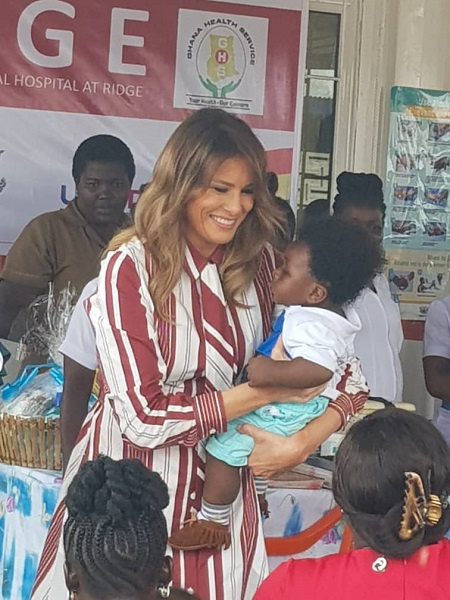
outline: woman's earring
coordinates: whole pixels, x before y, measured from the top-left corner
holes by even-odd
[[[161,584],[160,586],[159,584],[158,591],[159,595],[163,598],[169,598],[171,594],[171,590],[169,585],[167,584]]]
[[[76,600],[77,592],[73,590],[72,589],[69,593],[69,600]]]

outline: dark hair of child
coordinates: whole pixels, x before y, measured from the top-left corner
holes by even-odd
[[[67,563],[72,566],[78,577],[81,587],[92,598],[104,600],[133,597],[149,597],[149,590],[156,589],[163,564],[167,545],[167,532],[166,521],[162,511],[168,505],[169,499],[167,486],[158,474],[150,471],[139,460],[129,459],[116,461],[101,455],[97,460],[85,463],[70,485],[65,502],[68,510],[68,518],[64,526],[64,545]]]
[[[450,489],[450,451],[443,437],[432,424],[419,415],[394,408],[388,408],[376,412],[352,426],[337,452],[333,482],[333,491],[336,501],[348,519],[352,528],[367,546],[387,557],[400,558],[409,556],[422,546],[432,544],[442,539],[450,527],[450,507],[447,500]],[[442,516],[435,526],[426,525],[418,530],[410,540],[402,540],[399,535],[405,496],[405,472],[416,472],[422,480],[426,498],[431,494],[437,495],[442,501]]]
[[[307,223],[299,230],[296,244],[304,243],[308,248],[309,254],[309,266],[311,274],[316,280],[327,288],[328,296],[332,303],[339,306],[352,302],[364,288],[368,286],[375,276],[382,269],[383,257],[381,248],[373,242],[367,231],[358,225],[329,217],[323,217],[322,219],[314,220]]]

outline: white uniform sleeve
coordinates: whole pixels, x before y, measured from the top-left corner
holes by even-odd
[[[73,360],[88,369],[95,370],[98,366],[96,347],[95,333],[85,308],[84,302],[97,290],[97,279],[94,279],[86,285],[74,309],[65,338],[59,350],[63,355]]]
[[[334,373],[336,372],[340,361],[340,357],[346,354],[346,345],[342,338],[338,335],[324,323],[312,321],[301,322],[290,328],[283,328],[283,343],[286,350],[291,358],[302,358],[324,367]]]
[[[439,300],[432,303],[429,307],[425,323],[424,338],[424,357],[429,356],[437,356],[450,359],[450,316],[449,311],[445,303]]]

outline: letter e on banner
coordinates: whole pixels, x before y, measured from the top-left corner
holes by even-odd
[[[122,59],[122,51],[124,46],[144,47],[144,38],[140,36],[125,35],[124,30],[125,21],[130,20],[148,22],[151,14],[147,11],[118,8],[113,8],[111,18],[110,46],[109,53],[109,72],[123,74],[146,76],[146,69],[145,65],[141,65],[124,63]]]
[[[32,39],[32,29],[35,19],[41,14],[45,12],[58,12],[64,14],[72,19],[75,17],[75,8],[70,4],[61,0],[37,0],[24,9],[18,21],[17,34],[17,38],[18,44],[23,55],[31,62],[41,67],[54,68],[66,67],[72,65],[73,51],[73,33],[69,31],[50,29],[46,30],[45,35],[47,39],[57,41],[59,45],[59,50],[57,56],[49,56],[41,53],[35,46]]]

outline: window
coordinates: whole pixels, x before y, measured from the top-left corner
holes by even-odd
[[[339,80],[338,74],[339,37],[341,14],[310,11],[309,17],[304,96],[301,149],[299,171],[298,208],[300,209],[316,199],[329,198],[331,184],[337,88]]]

